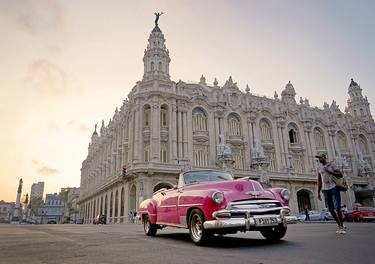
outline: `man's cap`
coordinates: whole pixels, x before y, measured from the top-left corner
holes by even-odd
[[[327,158],[326,154],[318,154],[314,156],[317,158]]]

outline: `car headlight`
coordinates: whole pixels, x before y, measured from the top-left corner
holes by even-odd
[[[223,193],[219,191],[215,191],[212,195],[212,199],[213,201],[216,205],[220,205],[224,200],[224,195]]]
[[[280,194],[281,194],[282,199],[286,200],[284,201],[289,201],[290,197],[290,191],[287,189],[283,189]]]

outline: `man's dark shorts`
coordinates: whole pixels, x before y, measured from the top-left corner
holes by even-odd
[[[324,195],[326,205],[330,211],[336,209],[341,209],[341,201],[340,190],[336,187],[329,190],[322,190]]]

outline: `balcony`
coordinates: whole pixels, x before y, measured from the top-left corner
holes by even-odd
[[[201,142],[205,142],[209,140],[209,136],[208,131],[193,131],[193,139],[196,141]]]

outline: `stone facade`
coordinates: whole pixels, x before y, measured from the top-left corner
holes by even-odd
[[[129,211],[134,211],[142,200],[151,197],[154,191],[163,187],[170,187],[177,183],[178,174],[184,169],[193,168],[219,168],[217,148],[219,144],[219,135],[223,135],[224,143],[231,147],[234,161],[232,172],[235,177],[251,176],[252,178],[266,180],[274,186],[283,186],[291,190],[292,196],[290,205],[294,214],[306,207],[317,210],[325,207],[317,200],[316,189],[317,162],[314,157],[316,153],[325,153],[330,160],[338,158],[341,166],[352,188],[343,196],[343,204],[353,204],[356,190],[374,188],[373,165],[375,161],[375,124],[371,115],[367,98],[363,97],[361,87],[352,80],[348,89],[349,96],[347,108],[342,112],[334,100],[330,106],[326,102],[322,108],[310,106],[307,99],[295,100],[296,92],[290,81],[280,95],[275,92],[274,99],[252,94],[248,86],[242,92],[231,77],[221,87],[215,79],[212,85],[207,83],[205,77],[201,77],[199,83],[175,82],[170,79],[169,70],[170,57],[165,45],[165,37],[157,25],[151,32],[144,55],[144,73],[142,81],[138,81],[107,125],[103,121],[99,133],[95,129],[89,145],[87,158],[83,161],[81,171],[80,213],[86,223],[92,222],[93,218],[100,213],[107,215],[108,221],[112,223],[126,222]],[[258,167],[252,158],[256,144],[261,145],[262,151],[267,158],[267,162]],[[127,169],[125,176],[122,172],[125,165]]]
[[[15,206],[15,203],[13,202],[6,202],[2,200],[0,202],[0,223],[10,223],[12,215],[13,215],[13,211]]]

